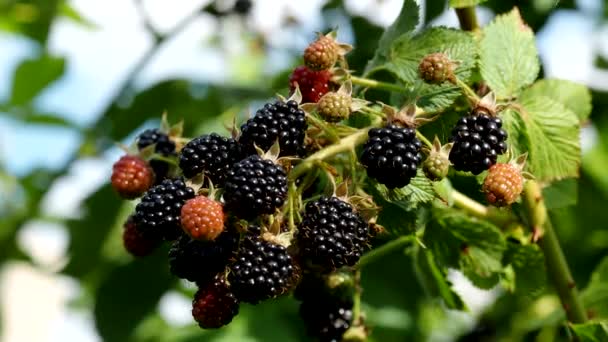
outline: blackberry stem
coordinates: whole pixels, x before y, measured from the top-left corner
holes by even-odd
[[[391,252],[406,245],[416,241],[417,237],[414,235],[405,235],[397,238],[388,242],[381,246],[373,249],[368,252],[361,257],[358,263],[358,268],[361,268],[372,262],[373,262]]]
[[[569,321],[573,323],[583,323],[587,321],[587,316],[583,305],[579,296],[578,291],[556,233],[548,216],[540,185],[535,180],[528,180],[524,187],[524,194],[523,198],[528,212],[528,218],[533,232],[544,231],[544,235],[538,240],[538,244],[543,252],[548,275],[552,282],[557,292]]]
[[[362,290],[360,282],[361,278],[360,270],[356,270],[354,276],[354,286],[353,305],[353,309],[352,307],[353,313],[353,326],[359,326],[361,322],[360,323],[361,317],[361,294]]]
[[[451,194],[454,206],[463,210],[473,216],[484,219],[502,228],[506,228],[513,224],[519,224],[516,216],[510,211],[503,211],[496,208],[486,206],[480,203],[460,192],[452,188],[452,192]]]
[[[351,74],[350,78],[351,82],[355,85],[359,85],[364,87],[380,89],[396,92],[405,92],[410,90],[405,87],[390,83],[375,80],[361,77],[353,76]]]
[[[459,86],[464,93],[470,101],[474,104],[475,104],[479,103],[480,99],[476,92],[471,89],[468,85],[457,77],[455,77],[457,86]]]
[[[288,218],[289,231],[294,232],[296,228],[294,217],[295,208],[295,204],[294,201],[296,200],[296,196],[298,196],[296,187],[295,182],[290,182],[289,184],[288,195],[288,211],[289,209]]]
[[[433,144],[420,132],[417,130],[416,129],[416,134],[417,138],[423,142],[428,147],[432,149],[433,148]]]
[[[314,116],[309,114],[308,116],[307,114],[307,119],[315,126],[316,126],[325,132],[329,137],[332,142],[333,143],[338,142],[340,139],[334,129],[333,129],[322,120]]]
[[[463,30],[470,31],[474,31],[480,28],[477,18],[475,10],[475,6],[469,6],[471,7],[457,8],[455,9],[460,25]]]

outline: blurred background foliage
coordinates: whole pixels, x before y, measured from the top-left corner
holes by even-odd
[[[0,330],[5,341],[15,341],[34,325],[46,332],[40,340],[117,341],[304,341],[303,326],[297,318],[297,303],[289,297],[255,306],[244,305],[234,323],[220,331],[203,332],[191,321],[189,303],[195,287],[169,276],[164,249],[147,259],[135,260],[122,251],[121,227],[133,204],[119,200],[108,184],[111,163],[120,153],[114,142],[129,143],[141,129],[157,125],[162,112],[168,112],[170,121],[184,120],[185,137],[223,128],[236,115],[242,118],[275,93],[287,94],[287,78],[314,32],[339,27],[341,38],[357,47],[348,57],[351,69],[361,72],[374,53],[380,35],[401,8],[399,0],[282,2],[257,0],[248,15],[230,11],[232,1],[189,1],[190,7],[176,14],[162,1],[106,1],[93,7],[85,1],[51,0],[0,0],[0,254],[2,317]],[[551,205],[553,218],[576,279],[581,288],[587,284],[594,266],[608,251],[608,176],[608,8],[601,1],[487,0],[478,11],[483,22],[518,5],[524,19],[544,39],[539,41],[544,74],[586,83],[593,91],[593,112],[583,131],[583,160],[580,179],[560,186],[566,195]],[[430,340],[495,341],[554,341],[566,333],[559,325],[558,300],[550,294],[533,301],[511,295],[498,287],[486,293],[475,289],[457,273],[448,275],[469,308],[469,313],[446,310],[441,303],[425,296],[429,289],[420,287],[415,269],[428,266],[419,251],[392,253],[363,269],[364,305],[374,341]],[[106,16],[134,20],[113,37],[121,42],[96,48],[82,42],[105,28],[87,8],[105,8]],[[447,1],[420,1],[423,25],[457,25],[456,16],[447,8]],[[593,36],[584,41],[589,47],[582,58],[575,53],[553,56],[577,46],[559,46],[561,33],[569,43],[568,30],[581,21]],[[99,78],[74,79],[74,72],[82,69],[82,59],[93,55],[118,66],[118,75],[109,82],[102,69],[89,73]],[[20,270],[43,276],[45,285],[34,286]],[[85,116],[75,104],[85,98],[96,100]],[[182,47],[199,51],[188,61],[179,60]],[[46,305],[56,305],[52,316],[32,313]],[[55,304],[48,297],[57,288],[65,288]],[[120,48],[133,44],[141,49],[124,53]],[[167,25],[162,9],[177,19]],[[575,65],[570,75],[561,71],[562,65]],[[193,60],[204,67],[188,72]],[[137,31],[143,43],[130,40],[135,36],[129,30]],[[18,53],[11,53],[13,46],[27,46]],[[81,42],[84,54],[78,55]]]

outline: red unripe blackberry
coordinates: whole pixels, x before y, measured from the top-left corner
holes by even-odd
[[[321,35],[305,49],[303,56],[305,65],[313,70],[326,70],[332,68],[337,61],[340,48],[334,38],[322,35]]]
[[[318,113],[325,121],[332,122],[338,122],[348,118],[350,116],[351,110],[352,99],[350,95],[344,94],[337,92],[330,92],[325,95],[319,100],[317,109]]]
[[[408,184],[415,175],[422,158],[420,153],[421,143],[416,136],[415,129],[401,127],[391,124],[383,128],[374,128],[369,131],[367,141],[364,145],[360,161],[366,168],[368,176],[374,178],[380,183],[385,185],[389,188],[393,188],[402,187]]]
[[[223,207],[221,203],[213,200],[205,196],[198,196],[185,202],[181,210],[181,224],[184,231],[195,240],[214,240],[224,229],[224,216]]]
[[[321,97],[329,91],[331,82],[332,74],[329,70],[314,71],[305,66],[297,66],[290,76],[289,80],[290,92],[293,93],[297,84],[302,95],[302,103],[317,103]]]
[[[239,138],[239,142],[243,147],[245,153],[250,154],[256,154],[254,144],[266,152],[278,139],[280,147],[280,156],[298,155],[303,149],[306,128],[307,124],[304,111],[299,108],[297,102],[291,100],[286,102],[278,101],[274,103],[268,103],[262,108],[257,111],[254,117],[241,126],[241,134]]]
[[[454,72],[454,64],[444,53],[434,53],[424,57],[419,65],[419,75],[425,82],[433,84],[440,84],[447,80],[454,80],[455,77]]]
[[[133,256],[140,257],[146,256],[152,253],[161,244],[162,240],[157,237],[147,234],[139,229],[131,216],[124,224],[123,237],[123,244],[125,249]]]
[[[207,135],[203,135],[192,140],[185,145],[180,152],[179,165],[183,173],[186,178],[191,178],[198,174],[202,173],[209,178],[215,186],[222,187],[226,174],[235,163],[242,159],[240,146],[234,139],[220,136],[214,133]]]
[[[450,140],[454,143],[449,155],[449,159],[456,170],[463,171],[468,171],[476,175],[484,171],[496,163],[498,155],[502,154],[506,151],[507,147],[506,141],[507,137],[507,132],[502,128],[502,122],[500,118],[496,117],[492,117],[484,114],[461,117],[453,129]]]
[[[186,185],[182,179],[165,179],[159,184],[153,187],[146,192],[136,207],[134,218],[137,225],[143,230],[152,234],[156,234],[168,240],[172,240],[178,237],[181,233],[181,227],[180,223],[181,209],[185,202],[195,196],[194,190]]]
[[[239,247],[237,258],[235,262],[230,266],[230,271],[228,279],[235,294],[240,301],[255,304],[264,300],[276,297],[289,291],[294,282],[297,277],[297,269],[292,258],[288,253],[286,247],[251,236],[244,238]]]
[[[231,291],[223,276],[225,275],[220,275],[215,278],[213,282],[199,288],[194,297],[192,304],[192,316],[202,329],[216,329],[228,324],[239,313],[239,302]]]
[[[113,166],[113,172],[111,178],[111,184],[114,189],[122,198],[129,199],[134,199],[140,196],[152,186],[154,181],[154,175],[153,171],[147,163],[142,159],[136,156],[129,155],[125,155],[118,160]]]
[[[189,236],[183,235],[176,241],[174,242],[169,251],[169,264],[171,273],[176,276],[202,285],[224,270],[234,255],[238,247],[240,237],[238,233],[232,230],[226,230],[213,241],[205,241],[193,240]]]
[[[274,213],[275,209],[281,207],[285,201],[287,193],[287,177],[284,169],[270,160],[264,159],[257,155],[253,155],[237,163],[233,167],[228,173],[225,185],[225,191],[223,197],[226,204],[226,208],[239,218],[250,219],[262,214],[269,214]]]
[[[148,146],[155,144],[154,151],[157,153],[167,157],[175,154],[176,145],[169,137],[168,135],[157,129],[147,129],[137,137],[137,145],[139,150],[141,150]],[[155,183],[159,184],[162,180],[166,178],[169,170],[169,165],[167,162],[155,159],[151,159],[149,163],[155,174]]]
[[[524,180],[520,170],[514,165],[502,163],[498,163],[490,167],[490,168],[482,186],[482,190],[485,194],[488,202],[496,206],[505,206],[510,205],[515,202],[522,192]]]
[[[331,271],[342,266],[352,266],[356,264],[366,248],[370,234],[369,226],[359,214],[355,212],[351,205],[335,197],[323,197],[307,204],[296,236],[297,242],[302,259]]]

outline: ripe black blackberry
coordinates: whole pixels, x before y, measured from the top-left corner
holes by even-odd
[[[169,264],[171,273],[176,276],[202,285],[212,279],[217,274],[224,270],[230,261],[238,247],[240,237],[238,233],[231,229],[223,231],[214,241],[204,241],[194,240],[186,235],[182,235],[178,240],[174,242],[169,252]]]
[[[502,154],[506,151],[507,147],[506,141],[507,137],[507,132],[502,128],[502,122],[500,118],[483,114],[461,117],[453,129],[450,140],[454,143],[449,155],[449,159],[456,170],[463,171],[469,171],[476,175],[486,170],[497,162],[498,155]]]
[[[303,301],[300,306],[300,315],[303,320],[309,335],[315,337],[322,342],[335,342],[342,341],[343,334],[349,329],[353,321],[353,304],[352,300],[334,297],[321,293],[317,293],[316,296],[311,296]]]
[[[421,143],[416,137],[415,129],[400,127],[394,124],[390,124],[383,128],[375,128],[370,130],[359,161],[366,167],[368,176],[376,179],[379,183],[384,184],[389,188],[403,187],[408,184],[415,175],[422,158],[420,153]]]
[[[281,151],[281,156],[297,155],[303,151],[304,147],[304,141],[307,124],[304,111],[298,108],[297,102],[293,101],[282,102],[277,100],[275,103],[268,103],[262,108],[257,111],[254,117],[241,126],[241,135],[238,142],[243,146],[247,154],[255,154],[254,144],[266,152],[275,142],[278,138]]]
[[[224,187],[225,191],[223,196],[226,209],[240,218],[246,219],[250,219],[262,214],[270,214],[283,205],[287,194],[287,177],[284,169],[270,160],[264,159],[257,155],[253,155],[246,158],[234,165],[228,173],[226,178]]]
[[[225,176],[232,166],[241,159],[241,150],[239,145],[234,139],[225,137],[213,133],[208,135],[203,135],[192,140],[186,144],[180,152],[179,165],[183,173],[186,178],[191,178],[202,172],[217,186],[222,186]]]
[[[287,250],[284,246],[272,243],[252,236],[248,236],[242,241],[238,251],[237,260],[230,266],[231,270],[228,279],[237,298],[241,301],[255,304],[261,301],[275,297],[287,292],[294,283],[298,275],[297,268]]]
[[[371,233],[368,225],[360,215],[356,213],[351,205],[335,197],[323,197],[306,205],[302,220],[298,227],[297,240],[301,258],[313,264],[331,270],[344,266],[352,266],[356,264],[364,251],[367,247],[367,243]]]
[[[213,282],[200,287],[196,293],[192,303],[192,316],[202,329],[216,329],[228,324],[239,313],[239,302],[231,291],[229,286],[226,282],[223,274],[215,277]]]
[[[137,141],[138,150],[141,150],[148,146],[155,144],[154,151],[159,154],[168,157],[175,155],[176,145],[169,137],[169,136],[158,129],[147,129],[138,136]],[[155,183],[158,184],[167,177],[169,170],[169,165],[167,162],[155,159],[151,159],[149,163],[155,174]]]
[[[135,221],[141,229],[155,235],[160,236],[167,240],[172,240],[178,237],[181,233],[180,220],[181,208],[187,200],[195,196],[194,190],[186,185],[182,179],[165,179],[159,184],[153,187],[146,192],[136,207],[134,218]]]
[[[252,5],[252,4],[251,0],[236,0],[233,7],[233,11],[237,14],[242,15],[247,15],[251,9]]]

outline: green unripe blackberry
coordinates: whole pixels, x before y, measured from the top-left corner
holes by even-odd
[[[338,122],[348,118],[351,112],[352,98],[348,95],[335,92],[329,92],[322,97],[319,101],[317,110],[319,114],[325,121],[332,122]]]

